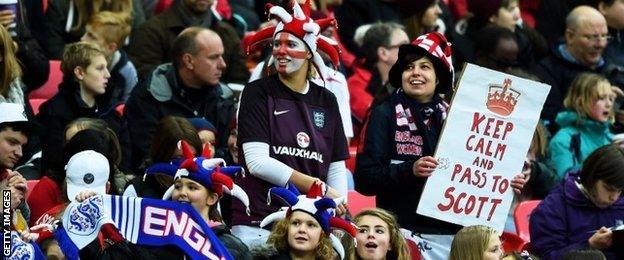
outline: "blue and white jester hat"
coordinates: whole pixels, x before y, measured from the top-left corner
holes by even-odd
[[[313,216],[319,223],[326,235],[329,236],[333,246],[343,260],[345,255],[344,249],[338,238],[331,233],[331,228],[338,228],[345,231],[355,238],[357,231],[357,227],[352,223],[340,218],[334,216],[334,210],[336,206],[343,202],[344,198],[331,199],[324,196],[326,188],[323,182],[315,182],[306,195],[302,195],[293,185],[288,185],[287,188],[279,187],[270,188],[268,196],[268,204],[271,204],[271,195],[274,195],[284,200],[290,207],[284,208],[265,217],[260,223],[260,227],[264,227],[269,224],[275,221],[284,219],[295,211],[303,211]]]
[[[183,177],[197,182],[216,193],[220,198],[223,194],[223,192],[227,193],[234,197],[238,198],[246,207],[247,214],[249,214],[249,199],[247,193],[234,183],[232,179],[237,173],[244,171],[241,166],[226,166],[225,161],[221,158],[211,158],[211,153],[208,146],[205,145],[201,157],[195,157],[186,141],[182,140],[180,144],[184,156],[184,160],[179,160],[168,163],[157,163],[151,166],[146,170],[146,174],[163,174],[171,176],[175,179]],[[174,189],[174,184],[167,189],[163,197],[164,201],[170,199]]]

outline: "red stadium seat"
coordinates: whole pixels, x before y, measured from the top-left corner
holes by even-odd
[[[121,103],[119,104],[115,107],[116,112],[121,116],[125,115],[124,114],[125,104]]]
[[[409,239],[405,239],[409,252],[410,252],[411,260],[422,260],[422,255],[418,246],[413,240]]]
[[[30,193],[34,188],[36,185],[37,183],[38,185],[39,180],[27,180],[27,186],[28,190],[26,196],[25,194],[25,199],[27,199],[30,194]]]
[[[47,101],[47,99],[37,98],[31,98],[30,97],[29,102],[32,108],[34,115],[37,115],[39,111],[40,106],[46,101]]]
[[[154,15],[157,15],[161,13],[167,9],[173,2],[173,0],[159,0],[155,7],[154,11]]]
[[[47,10],[48,6],[48,0],[42,0],[42,6],[44,15]]]
[[[352,190],[348,192],[348,209],[351,214],[353,216],[357,214],[363,210],[369,208],[374,208],[376,207],[375,196],[365,196],[355,191]]]
[[[47,100],[54,96],[58,91],[58,85],[62,82],[63,74],[60,68],[61,61],[57,60],[50,60],[49,63],[50,67],[50,71],[47,82],[39,88],[33,91],[29,95],[30,99],[36,98],[37,99],[43,99]]]
[[[500,236],[502,244],[503,250],[505,253],[512,252],[518,252],[524,250],[525,246],[527,245],[527,241],[524,240],[517,235],[509,232],[502,232],[504,233]]]
[[[529,201],[524,201],[519,203],[516,208],[514,212],[514,222],[516,227],[516,231],[517,235],[525,241],[530,243],[529,220],[530,215],[537,206],[542,200],[531,200]]]
[[[350,158],[345,161],[346,165],[346,167],[353,175],[355,168],[357,151],[357,147],[353,146],[349,146],[349,152]]]

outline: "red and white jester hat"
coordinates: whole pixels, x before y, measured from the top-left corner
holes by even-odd
[[[333,64],[334,68],[338,68],[340,51],[338,45],[335,41],[319,34],[324,30],[330,26],[338,27],[335,18],[325,18],[316,20],[310,19],[310,0],[306,0],[302,8],[296,1],[291,0],[290,5],[292,9],[292,14],[286,11],[283,7],[270,4],[265,5],[270,15],[274,17],[278,20],[277,25],[269,27],[245,37],[242,42],[243,47],[247,53],[261,49],[280,32],[287,32],[299,38],[306,44],[313,56],[313,60],[314,65],[324,79],[326,74],[324,70],[325,66],[322,58],[317,51],[317,49],[327,54],[330,58]],[[266,65],[270,66],[274,61],[272,56]]]

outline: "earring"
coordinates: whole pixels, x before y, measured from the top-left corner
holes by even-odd
[[[436,80],[435,84],[438,85],[439,83],[439,79],[436,79]]]

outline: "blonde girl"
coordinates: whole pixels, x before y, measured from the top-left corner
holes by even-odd
[[[558,175],[562,178],[569,171],[579,169],[583,162],[591,152],[604,145],[611,143],[613,136],[609,128],[614,121],[614,114],[613,107],[615,96],[611,85],[607,79],[600,75],[592,73],[584,73],[577,76],[571,85],[564,101],[565,110],[558,114],[555,121],[560,127],[559,131],[554,135],[549,144],[549,148],[551,152],[551,160]]]
[[[357,242],[357,247],[352,258],[358,260],[387,259],[389,260],[410,259],[410,254],[404,238],[399,230],[399,226],[394,215],[386,210],[377,208],[365,210],[359,213],[354,217],[353,222],[357,225],[359,229],[356,236]]]
[[[16,51],[16,46],[8,32],[3,26],[0,26],[0,71],[2,74],[0,77],[0,102],[9,102],[24,105],[23,84],[20,79],[22,72],[20,65],[15,55]]]
[[[449,260],[496,260],[501,259],[502,255],[503,255],[501,242],[495,230],[489,227],[481,225],[477,225],[473,226],[468,226],[461,229],[455,236],[452,243]]]

